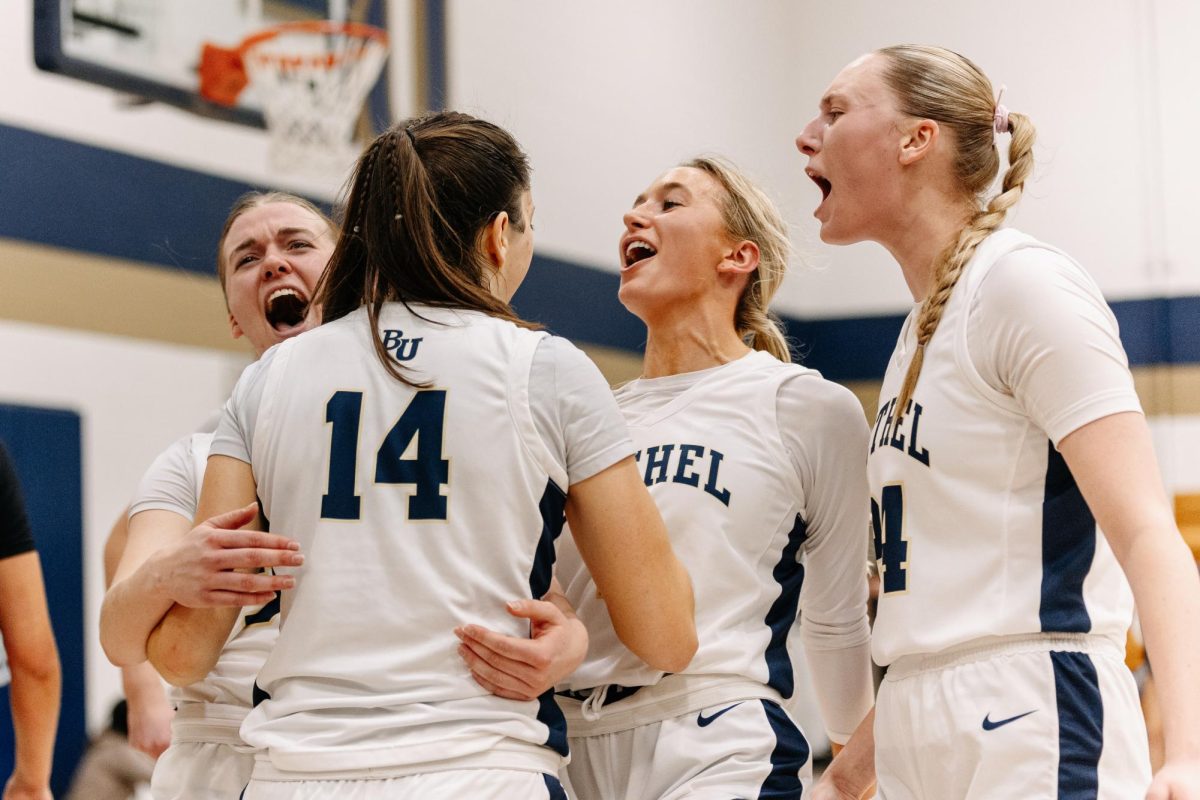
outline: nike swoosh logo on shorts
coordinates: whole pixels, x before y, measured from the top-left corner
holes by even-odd
[[[709,717],[705,717],[703,711],[700,711],[698,715],[697,722],[700,727],[705,727],[713,723],[719,717],[741,704],[741,702],[739,702],[722,709],[718,711]]]
[[[983,730],[990,731],[998,728],[1020,719],[1033,713],[1035,713],[1036,709],[1012,717],[994,722],[990,720],[990,712],[985,717],[982,724]]]

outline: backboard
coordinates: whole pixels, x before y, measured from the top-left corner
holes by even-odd
[[[127,95],[132,103],[151,101],[163,102],[205,116],[260,127],[265,123],[252,85],[239,98],[236,106],[226,107],[209,102],[198,95],[198,64],[204,43],[235,47],[249,34],[278,23],[303,20],[332,19],[359,21],[384,26],[384,0],[34,0],[35,61],[40,68],[112,88]],[[378,91],[372,97],[372,116],[387,124],[386,92]]]

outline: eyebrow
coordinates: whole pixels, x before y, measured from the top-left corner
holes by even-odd
[[[820,104],[821,108],[828,108],[836,102],[845,102],[847,99],[845,95],[838,92],[830,92],[821,99]]]
[[[682,182],[670,182],[665,184],[656,191],[662,195],[674,190],[683,190],[690,198],[691,194],[687,187]],[[645,202],[648,197],[644,194],[639,194],[635,199],[633,203],[634,207],[638,206]]]
[[[283,228],[276,232],[276,238],[284,238],[298,234],[306,236],[310,238],[316,238],[316,236],[311,230],[301,227],[290,227]],[[255,237],[249,237],[243,241],[230,251],[231,256],[256,245],[258,241]]]

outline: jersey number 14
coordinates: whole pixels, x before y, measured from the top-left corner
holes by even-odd
[[[408,500],[408,519],[413,520],[445,520],[447,516],[447,497],[441,494],[441,487],[449,482],[449,461],[443,457],[442,448],[446,390],[419,390],[384,439],[376,454],[375,484],[412,484],[417,490]],[[360,518],[360,496],[355,493],[357,473],[357,456],[363,392],[337,391],[326,404],[326,421],[332,425],[327,493],[322,497],[321,514],[322,519],[356,520]],[[415,437],[417,441],[415,458],[402,458]]]
[[[875,558],[879,565],[883,593],[902,592],[907,591],[908,542],[904,537],[903,485],[897,484],[883,486],[880,501],[871,498],[871,514],[874,537]]]

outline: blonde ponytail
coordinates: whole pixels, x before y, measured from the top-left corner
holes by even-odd
[[[954,132],[955,172],[965,195],[976,199],[988,188],[1000,166],[995,144],[996,125],[1006,117],[998,114],[991,84],[979,68],[963,56],[942,48],[908,45],[884,48],[877,52],[888,60],[883,73],[903,112],[911,117],[934,120]],[[1032,123],[1024,114],[1006,112],[1007,132],[1011,134],[1009,166],[1004,175],[1000,192],[982,209],[973,214],[954,242],[941,252],[934,263],[933,286],[920,307],[915,324],[916,348],[896,401],[896,417],[905,415],[922,369],[925,349],[937,329],[946,305],[964,269],[980,243],[1002,225],[1009,209],[1017,203],[1033,168],[1033,145],[1037,134]]]

